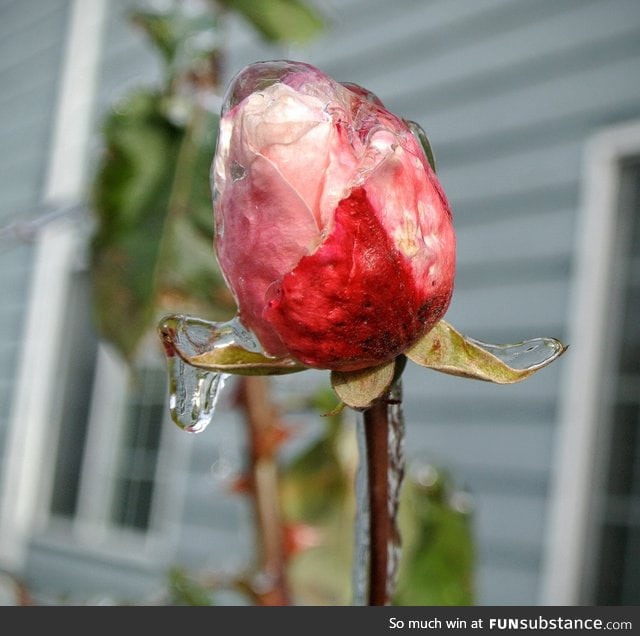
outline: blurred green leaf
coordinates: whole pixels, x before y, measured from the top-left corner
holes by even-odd
[[[185,2],[178,0],[173,0],[153,10],[141,9],[132,11],[130,15],[133,23],[144,31],[151,42],[161,53],[166,63],[170,66],[174,64],[177,57],[185,57],[189,53],[215,50],[219,43],[216,34],[218,23],[218,14],[213,3],[204,3],[200,6],[193,4],[189,7]]]
[[[431,466],[422,466],[417,470],[410,471],[403,485],[399,522],[403,545],[398,581],[392,605],[403,606],[457,606],[472,605],[474,601],[473,580],[475,561],[471,507],[469,494],[455,491],[448,475]]]
[[[243,16],[249,22],[268,40],[276,42],[286,42],[303,43],[318,35],[325,27],[324,21],[316,11],[310,5],[298,0],[263,0],[259,2],[255,0],[218,0],[220,5]]]
[[[218,21],[221,10],[214,2],[186,3],[180,0],[170,0],[165,3],[149,10],[145,9],[135,10],[131,13],[131,21],[142,30],[163,58],[165,66],[167,88],[173,88],[176,92],[186,94],[194,90],[203,90],[216,91],[220,73],[221,36]]]
[[[287,570],[299,605],[348,605],[351,599],[351,563],[353,547],[353,521],[355,512],[354,473],[357,460],[357,447],[354,429],[344,421],[344,412],[336,408],[339,404],[335,394],[329,387],[315,393],[311,398],[312,406],[323,418],[324,428],[317,438],[282,466],[280,476],[282,509],[288,523],[302,523],[313,527],[319,538],[318,545],[305,549],[291,559]]]
[[[211,592],[208,590],[192,577],[182,568],[172,568],[169,572],[168,576],[169,594],[168,605],[175,606],[211,606],[215,605]]]
[[[154,46],[158,49],[167,65],[172,65],[183,34],[179,32],[176,26],[176,22],[172,15],[147,12],[143,11],[135,11],[131,17],[133,23],[141,28],[147,35]]]
[[[322,433],[315,441],[283,468],[282,477],[282,499],[288,519],[310,523],[321,521],[331,508],[342,505],[342,501],[350,485],[344,471],[340,445],[343,441],[343,430],[342,415],[334,414],[323,419],[325,427]],[[319,412],[334,412],[336,404],[335,394],[322,392],[313,398]]]
[[[168,71],[163,89],[133,91],[104,121],[104,151],[94,178],[92,202],[97,224],[91,248],[91,269],[94,285],[94,311],[100,333],[131,361],[139,343],[162,314],[187,311],[215,320],[231,318],[236,305],[217,267],[213,249],[213,225],[209,170],[215,151],[218,117],[198,106],[198,100],[218,90],[221,29],[218,20],[222,6],[245,17],[270,40],[304,41],[321,28],[322,22],[315,12],[299,0],[271,0],[259,3],[236,0],[204,2],[193,6],[174,0],[157,9],[133,11],[132,20],[143,29],[165,61]]]
[[[215,319],[230,317],[234,304],[216,264],[212,246],[213,234],[209,172],[217,131],[217,117],[203,112],[195,124],[188,128],[173,123],[164,112],[164,94],[148,90],[141,90],[131,95],[110,114],[104,124],[104,150],[93,184],[92,202],[97,225],[91,246],[91,270],[94,286],[94,308],[98,325],[103,336],[115,345],[127,359],[131,359],[141,338],[156,322],[160,314],[168,311],[189,309]]]

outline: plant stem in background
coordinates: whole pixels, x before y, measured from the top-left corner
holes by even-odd
[[[401,382],[399,378],[388,393],[365,410],[362,415],[362,424],[364,431],[365,455],[359,460],[366,463],[367,498],[358,497],[358,507],[368,504],[368,509],[358,510],[357,515],[368,514],[368,562],[361,563],[356,559],[354,567],[368,567],[367,605],[389,605],[394,591],[400,555],[400,537],[397,525],[397,517],[400,489],[404,472],[404,422],[402,410],[402,393]]]
[[[291,604],[286,574],[285,534],[283,525],[278,486],[278,468],[275,454],[283,437],[282,430],[278,425],[279,419],[277,410],[269,398],[268,379],[262,376],[247,376],[238,378],[237,403],[244,413],[248,436],[248,471],[250,493],[253,498],[254,514],[256,523],[257,561],[257,580],[253,581],[252,591],[259,605],[281,606]]]

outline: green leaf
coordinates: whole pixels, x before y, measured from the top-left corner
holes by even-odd
[[[305,445],[300,445],[284,460],[280,473],[280,495],[283,514],[287,524],[303,524],[313,527],[320,540],[317,544],[291,556],[286,567],[292,589],[299,604],[306,605],[348,605],[352,597],[350,570],[353,557],[352,526],[355,510],[353,475],[357,461],[357,442],[354,428],[348,425],[342,412],[336,413],[337,396],[331,387],[323,387],[311,397],[316,413],[324,423],[324,428]],[[323,417],[329,411],[332,415]]]
[[[474,586],[475,554],[472,509],[472,501],[469,494],[455,488],[449,475],[433,466],[413,464],[410,468],[402,489],[398,523],[403,540],[403,548],[396,589],[391,604],[398,606],[463,606],[472,605],[474,601]]]
[[[344,442],[345,429],[342,414],[338,414],[322,418],[325,426],[319,436],[283,465],[281,480],[281,498],[284,512],[289,520],[311,524],[321,523],[333,510],[341,508],[350,486],[350,476],[344,465],[340,447]],[[317,408],[320,414],[335,410],[337,399],[335,393],[327,386],[326,395],[317,395],[318,401]]]
[[[304,43],[316,36],[325,28],[325,22],[312,7],[299,0],[263,0],[259,2],[255,0],[218,0],[222,6],[241,15],[256,28],[259,33],[269,41],[280,42]]]
[[[108,116],[104,125],[104,151],[94,178],[92,204],[96,227],[91,246],[91,271],[94,295],[94,311],[100,333],[128,359],[132,358],[140,341],[161,314],[178,309],[196,312],[215,319],[223,319],[232,315],[235,305],[218,269],[213,250],[213,224],[209,183],[209,170],[217,132],[217,117],[203,114],[197,124],[187,128],[176,125],[165,115],[163,93],[142,89],[131,95]]]
[[[175,56],[180,40],[179,36],[175,29],[175,22],[170,15],[165,15],[142,11],[138,11],[131,14],[132,22],[144,30],[152,43],[159,51],[167,64],[171,64]]]
[[[509,384],[521,381],[558,358],[567,348],[558,340],[551,338],[536,338],[515,344],[497,345],[488,344],[462,335],[446,322],[442,320],[424,337],[404,353],[411,360],[419,365],[452,375],[502,384]]]
[[[186,572],[183,568],[177,567],[172,567],[168,574],[169,604],[173,606],[211,606],[215,605],[211,591]]]
[[[204,55],[212,55],[219,44],[219,38],[211,36],[216,32],[219,11],[213,3],[199,7],[187,7],[184,2],[174,0],[157,9],[147,10],[135,10],[131,12],[132,23],[143,30],[151,42],[161,54],[168,68],[193,63],[195,59]]]
[[[395,377],[396,361],[392,360],[381,365],[360,370],[343,372],[337,371],[331,371],[331,383],[335,392],[346,405],[356,409],[363,409],[368,407],[388,391]]]

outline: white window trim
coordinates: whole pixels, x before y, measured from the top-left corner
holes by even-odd
[[[92,393],[87,436],[80,478],[80,487],[75,525],[77,532],[89,542],[99,543],[98,538],[107,539],[109,529],[109,503],[112,499],[114,484],[112,467],[116,464],[123,426],[128,374],[117,354],[101,344],[97,350],[96,373]]]
[[[600,438],[599,406],[602,398],[602,367],[609,361],[603,338],[611,312],[610,301],[610,285],[614,277],[617,211],[622,159],[640,154],[640,121],[617,125],[599,132],[588,143],[584,153],[582,203],[577,235],[576,278],[570,305],[571,311],[567,341],[570,347],[565,362],[565,374],[560,395],[560,416],[550,496],[551,501],[542,579],[541,605],[581,605],[585,577],[589,575],[588,551],[591,547],[594,509],[594,478],[598,478],[601,467],[597,460]]]
[[[53,137],[44,193],[45,201],[52,202],[69,200],[77,201],[84,191],[88,166],[87,157],[92,129],[93,106],[95,101],[97,79],[108,5],[107,0],[73,0],[70,13],[69,34],[67,40],[57,106]]]

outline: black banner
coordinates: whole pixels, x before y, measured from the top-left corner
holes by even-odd
[[[505,634],[590,633],[603,632],[636,634],[640,626],[640,607],[521,607],[513,606],[439,607],[205,607],[83,606],[79,607],[27,607],[5,608],[0,611],[0,618],[17,620],[21,632],[28,630],[30,619],[46,620],[47,629],[60,628],[73,632],[73,627],[81,627],[84,633],[97,619],[101,628],[108,630],[116,629],[131,633],[139,631],[138,626],[145,632],[181,634],[197,633],[259,635],[334,636],[344,634],[359,636],[415,636],[419,634],[449,634],[453,635]]]

